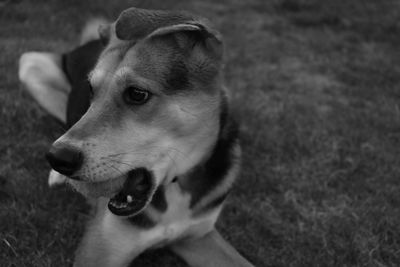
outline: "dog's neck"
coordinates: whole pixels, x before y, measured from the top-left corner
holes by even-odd
[[[227,99],[224,94],[221,101],[219,132],[215,145],[212,149],[199,163],[189,170],[186,174],[180,175],[177,179],[182,189],[191,195],[191,207],[195,206],[201,199],[215,188],[219,186],[223,181],[232,167],[238,160],[239,155],[235,151],[235,146],[238,146],[238,127],[236,122],[232,118],[229,112]],[[229,192],[223,192],[225,196]]]

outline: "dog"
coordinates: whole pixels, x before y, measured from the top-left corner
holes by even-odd
[[[38,52],[28,52],[22,55],[19,62],[19,78],[25,88],[44,109],[67,126],[68,130],[53,143],[46,157],[52,168],[49,177],[49,185],[66,182],[83,195],[93,204],[93,217],[88,223],[85,233],[76,253],[74,267],[112,267],[128,266],[136,256],[149,249],[165,246],[185,260],[190,266],[209,267],[254,266],[236,251],[215,229],[215,223],[239,171],[240,163],[240,148],[237,125],[228,108],[228,99],[222,76],[223,62],[223,44],[221,35],[208,20],[186,12],[164,11],[129,8],[121,13],[114,23],[96,21],[89,23],[85,30],[79,46],[65,54]]]

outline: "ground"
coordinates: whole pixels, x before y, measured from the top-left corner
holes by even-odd
[[[208,1],[181,0],[149,1],[8,0],[0,3],[0,266],[69,266],[89,212],[81,197],[67,188],[49,189],[46,181],[49,167],[43,157],[50,145],[63,131],[62,126],[43,112],[21,88],[17,79],[17,62],[20,54],[28,50],[64,51],[74,46],[80,29],[89,16],[103,15],[114,19],[120,11],[129,6],[156,8],[187,9],[210,18],[225,36],[226,54],[225,78],[232,95],[233,108],[242,124],[243,165],[242,173],[217,225],[222,234],[244,255],[257,266],[398,266],[400,262],[400,92],[400,26],[399,19],[400,1],[354,0],[343,1],[313,0],[235,0]],[[133,266],[185,266],[178,258],[161,249],[141,256]]]

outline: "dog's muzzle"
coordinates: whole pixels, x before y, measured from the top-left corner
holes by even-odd
[[[121,177],[115,178],[107,181],[99,182],[92,182],[82,181],[78,176],[74,175],[81,167],[83,162],[83,153],[78,149],[68,145],[57,144],[52,146],[50,150],[45,156],[53,169],[71,179],[76,180],[69,182],[73,185],[85,188],[83,194],[87,193],[93,197],[92,193],[95,192],[99,196],[108,194],[109,188],[120,188],[114,196],[110,198],[108,205],[109,210],[114,214],[118,216],[132,216],[142,211],[151,200],[155,190],[155,179],[152,173],[147,168],[137,168],[130,171]]]

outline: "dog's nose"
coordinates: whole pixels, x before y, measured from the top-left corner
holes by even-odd
[[[83,161],[83,156],[82,152],[78,149],[70,146],[60,145],[55,146],[53,145],[50,150],[46,155],[46,157],[52,168],[61,174],[69,176],[76,172],[81,166]]]

